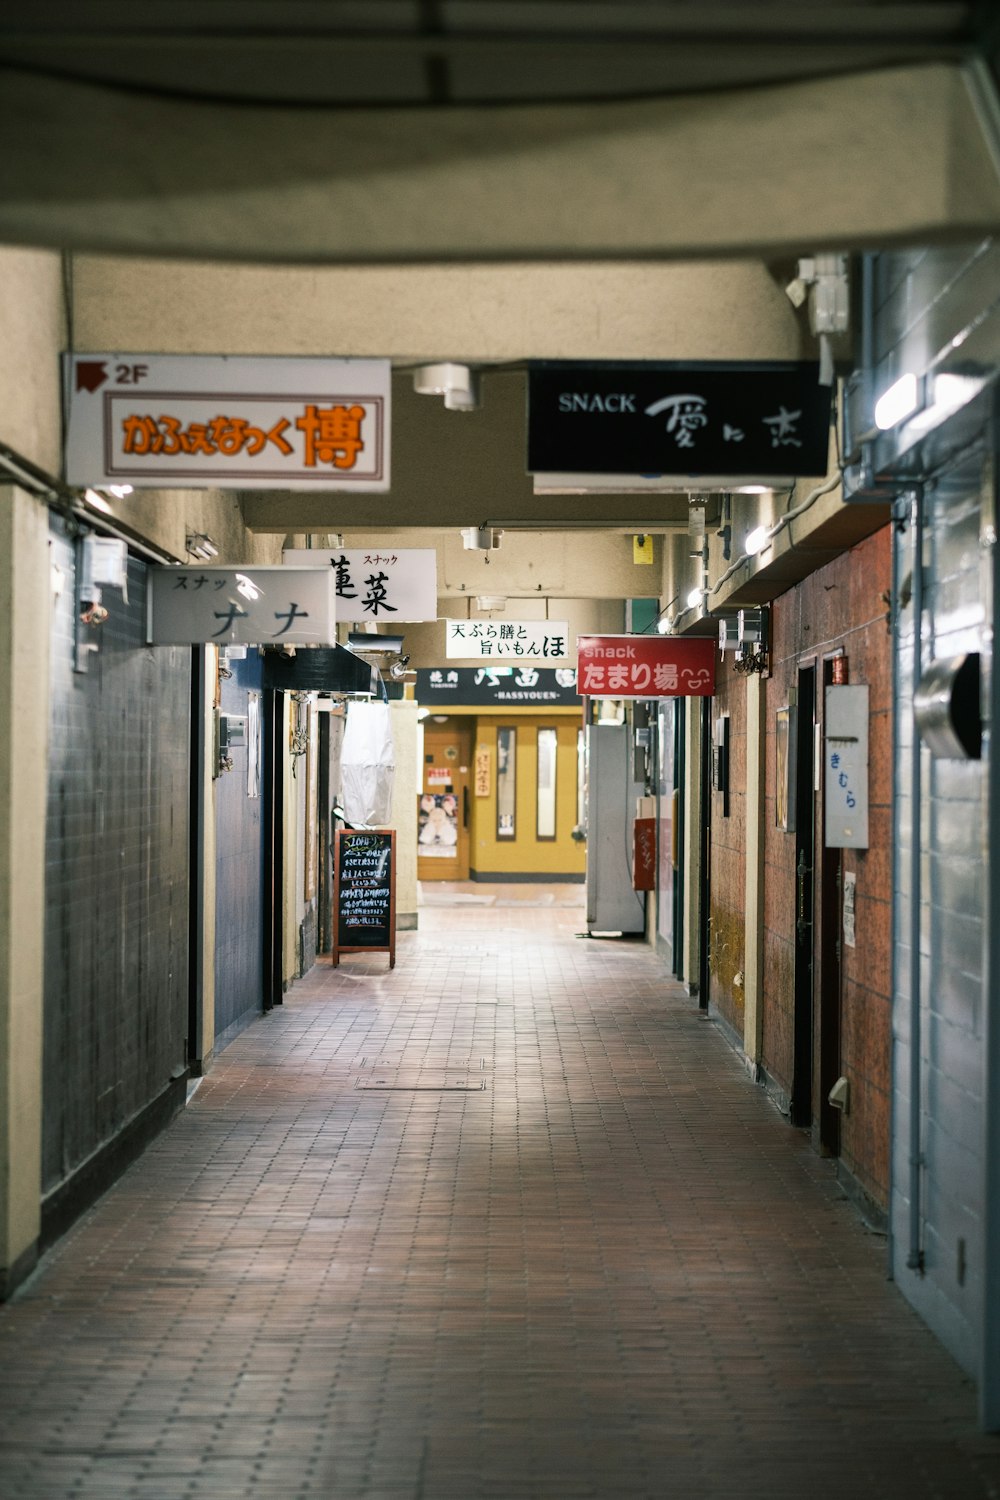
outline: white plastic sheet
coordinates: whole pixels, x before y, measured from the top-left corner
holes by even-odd
[[[389,705],[384,703],[351,702],[348,706],[341,758],[341,781],[346,822],[385,826],[390,822],[394,771],[394,752]]]

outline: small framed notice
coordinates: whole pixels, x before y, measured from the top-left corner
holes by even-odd
[[[338,966],[341,952],[389,952],[389,967],[393,969],[395,961],[395,830],[338,829],[335,836],[333,906],[333,966]]]

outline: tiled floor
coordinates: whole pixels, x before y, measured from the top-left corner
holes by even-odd
[[[182,1117],[57,1248],[20,1296],[0,1311],[0,1494],[7,1500],[133,1497],[335,1497],[339,1500],[604,1500],[638,1496],[667,1500],[975,1500],[1000,1493],[1000,1441],[976,1434],[973,1390],[885,1279],[883,1241],[866,1233],[803,1137],[781,1120],[723,1042],[640,943],[581,939],[581,895],[502,888],[491,902],[427,905],[419,933],[402,934],[393,973],[381,954],[322,965],[223,1054]]]

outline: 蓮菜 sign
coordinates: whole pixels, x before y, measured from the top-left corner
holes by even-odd
[[[447,620],[446,625],[446,658],[451,659],[519,659],[550,662],[567,660],[570,656],[567,621],[495,621]]]
[[[582,636],[578,637],[578,691],[583,696],[615,698],[651,698],[685,696],[712,696],[714,689],[716,643],[708,638],[651,637],[634,635]]]
[[[333,929],[333,965],[338,966],[341,952],[386,951],[390,954],[389,967],[395,966],[395,832],[391,830],[359,830],[337,829],[334,852]]]
[[[532,473],[640,474],[646,476],[683,475],[794,477],[827,473],[830,432],[830,387],[820,385],[818,363],[792,361],[759,363],[604,363],[542,362],[529,369],[528,470]]]
[[[218,567],[186,567],[150,566],[147,576],[147,637],[150,644],[177,644],[328,645],[336,639],[333,578],[328,568],[249,567],[243,570]]]
[[[160,488],[217,486],[382,491],[389,490],[390,370],[389,361],[99,354],[63,356],[69,420],[65,469],[69,483],[90,486],[122,484]]]
[[[310,549],[287,549],[282,554],[284,564],[299,566],[328,565],[333,571],[338,619],[352,623],[380,620],[392,623],[431,621],[438,617],[436,549],[398,549],[382,546],[363,549],[332,550]]]

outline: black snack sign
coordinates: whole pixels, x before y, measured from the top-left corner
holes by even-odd
[[[725,476],[786,478],[827,473],[831,414],[831,388],[820,384],[818,362],[775,362],[603,363],[541,362],[529,368],[528,471],[534,473],[632,474],[646,476]]]
[[[390,830],[370,830],[337,829],[335,842],[333,911],[334,923],[333,964],[337,967],[341,952],[386,951],[390,954],[390,969],[395,965],[395,832]]]

